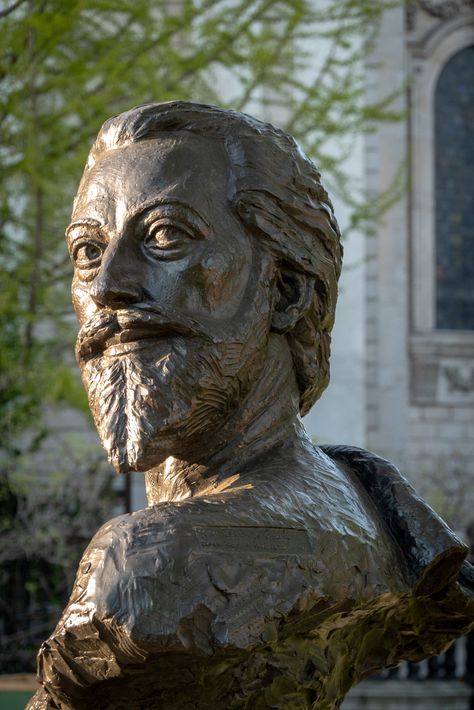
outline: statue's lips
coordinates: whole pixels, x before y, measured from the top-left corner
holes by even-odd
[[[153,330],[141,328],[129,328],[120,331],[106,341],[103,354],[107,356],[120,356],[144,348],[149,347],[159,340],[163,341],[163,334],[160,334]]]

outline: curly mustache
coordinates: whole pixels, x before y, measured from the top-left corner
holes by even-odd
[[[168,308],[165,310],[154,305],[144,304],[137,304],[132,307],[113,310],[105,309],[97,312],[83,324],[78,333],[76,344],[76,358],[80,364],[92,358],[102,355],[105,349],[111,345],[174,335],[183,335],[189,337],[199,337],[210,343],[214,341],[198,322],[188,316],[175,312]]]

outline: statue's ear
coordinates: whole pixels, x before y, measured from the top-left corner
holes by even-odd
[[[301,317],[310,306],[314,295],[314,280],[303,274],[295,271],[292,269],[281,268],[277,276],[275,284],[275,297],[271,325],[271,331],[278,333],[283,334],[292,330]]]

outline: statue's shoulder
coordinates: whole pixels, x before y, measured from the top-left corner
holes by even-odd
[[[382,475],[388,475],[407,482],[407,480],[395,465],[383,457],[368,450],[354,446],[342,445],[320,445],[319,448],[331,459],[337,462],[345,464],[359,476],[362,482],[366,480],[373,479],[374,481]]]
[[[397,467],[384,458],[364,449],[350,446],[330,445],[320,447],[324,454],[338,465],[343,467],[348,474],[359,481],[370,497],[388,529],[399,545],[404,555],[410,580],[419,593],[432,594],[459,576],[459,580],[474,590],[474,577],[472,565],[464,561],[468,552],[467,547],[427,503],[418,495],[413,487]]]

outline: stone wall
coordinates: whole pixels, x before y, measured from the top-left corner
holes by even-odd
[[[474,44],[474,7],[465,0],[453,2],[423,0],[388,11],[371,61],[368,66],[367,94],[370,100],[382,96],[385,91],[406,86],[398,105],[406,111],[405,119],[397,123],[381,125],[375,134],[367,136],[365,158],[367,188],[375,195],[388,184],[396,166],[406,159],[405,196],[388,211],[378,226],[375,239],[368,239],[368,260],[366,270],[366,446],[397,464],[434,506],[462,535],[474,515],[474,331],[458,327],[438,329],[436,318],[436,235],[434,95],[438,78],[446,64],[458,51]],[[466,245],[466,259],[472,259],[472,249]]]

